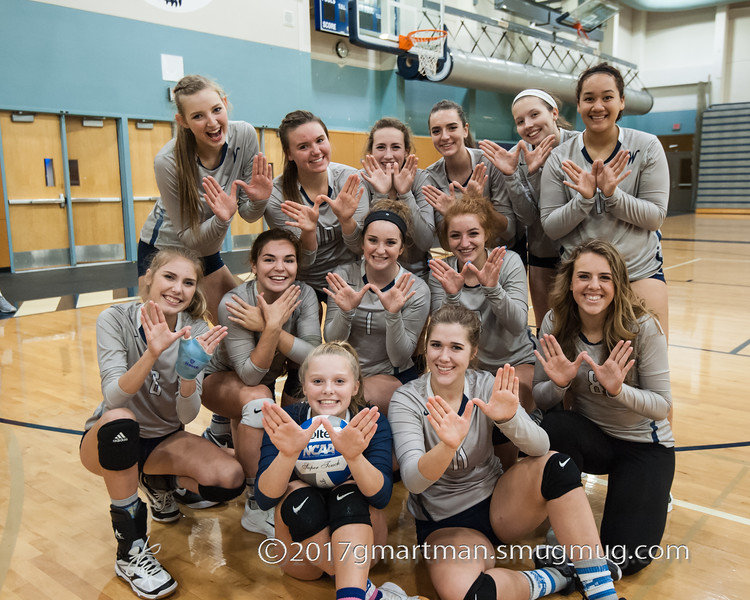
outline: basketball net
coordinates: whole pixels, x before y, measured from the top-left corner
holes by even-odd
[[[426,77],[434,77],[437,71],[437,64],[444,54],[444,46],[447,36],[447,32],[442,30],[429,29],[412,31],[406,36],[399,36],[399,47],[403,50],[410,51],[416,54],[418,58],[418,69],[419,73]]]

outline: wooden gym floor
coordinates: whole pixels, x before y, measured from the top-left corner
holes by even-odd
[[[745,598],[750,557],[750,424],[747,383],[750,366],[750,218],[684,215],[668,218],[662,232],[670,299],[670,357],[678,448],[673,510],[670,514],[662,547],[681,546],[681,558],[656,560],[646,570],[618,584],[619,594],[629,599],[692,600]],[[0,594],[3,599],[133,599],[129,586],[114,576],[114,541],[108,513],[108,499],[103,483],[81,467],[78,457],[79,431],[100,399],[95,339],[95,320],[103,305],[15,317],[0,321]],[[332,581],[297,582],[259,559],[260,536],[245,532],[240,526],[242,499],[221,507],[200,511],[184,510],[185,516],[175,524],[151,524],[152,541],[163,544],[158,557],[180,583],[175,598],[190,599],[303,597],[314,600],[334,597]],[[377,583],[392,579],[408,591],[436,599],[421,559],[393,558],[374,567],[370,576]],[[391,546],[415,544],[412,518],[406,513],[404,485],[398,484],[387,512]],[[595,514],[600,517],[606,480],[589,476],[585,484]],[[189,429],[200,433],[209,419],[205,409]],[[506,563],[512,568],[528,568],[530,561],[523,559]],[[540,543],[544,532],[541,528],[527,543]]]

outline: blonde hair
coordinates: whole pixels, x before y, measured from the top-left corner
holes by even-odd
[[[201,223],[201,197],[198,191],[199,176],[196,155],[196,142],[194,134],[188,127],[179,126],[177,132],[174,149],[178,194],[182,219],[187,228],[194,229]],[[186,119],[182,103],[184,97],[193,95],[205,89],[213,89],[224,100],[225,94],[222,88],[216,83],[200,75],[187,75],[176,84],[173,90],[176,107],[182,118]]]
[[[153,254],[146,273],[147,278],[151,273],[151,280],[144,284],[143,291],[143,298],[144,302],[150,291],[152,278],[154,274],[174,259],[180,258],[191,262],[195,270],[196,278],[196,285],[193,297],[189,305],[183,312],[187,313],[192,317],[196,319],[201,319],[205,318],[207,311],[207,302],[204,294],[202,290],[202,283],[204,275],[203,263],[199,255],[192,250],[182,247],[166,247]]]
[[[320,345],[313,349],[308,355],[300,367],[299,372],[299,378],[303,385],[310,362],[314,359],[323,356],[338,356],[344,358],[347,362],[355,378],[359,384],[358,390],[356,394],[352,396],[349,410],[353,416],[366,406],[366,402],[364,396],[364,383],[358,355],[356,351],[348,342],[342,341],[331,341]]]

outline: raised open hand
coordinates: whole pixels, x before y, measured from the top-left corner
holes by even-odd
[[[338,307],[345,312],[351,311],[359,306],[365,293],[373,287],[367,283],[359,292],[355,292],[353,288],[338,274],[333,272],[329,272],[326,277],[328,288],[322,289],[328,296],[332,298]]]
[[[554,147],[555,141],[555,134],[550,134],[534,148],[529,150],[524,142],[522,146],[529,175],[536,173],[538,169],[542,167]]]
[[[152,301],[148,301],[141,306],[141,324],[143,328],[149,353],[155,358],[157,358],[178,339],[184,336],[189,336],[190,326],[184,327],[177,331],[172,332],[160,307]]]
[[[262,424],[270,439],[281,455],[288,457],[297,457],[307,445],[320,424],[320,418],[315,418],[308,429],[302,429],[291,417],[288,413],[275,403],[267,402],[262,407]]]
[[[398,194],[406,194],[411,191],[417,172],[418,158],[413,153],[406,158],[403,166],[394,165],[393,176],[393,185]]]
[[[372,285],[371,290],[378,296],[384,308],[391,313],[398,313],[410,298],[416,294],[416,291],[411,289],[415,281],[411,273],[404,273],[392,287],[388,291],[384,292]]]
[[[563,181],[564,185],[573,189],[581,194],[584,198],[589,199],[593,198],[596,192],[597,187],[596,176],[593,172],[596,161],[592,167],[592,171],[587,171],[572,161],[564,160],[561,166],[563,171],[572,181]]]
[[[422,188],[425,199],[436,211],[442,215],[444,215],[448,209],[456,200],[455,193],[455,188],[452,182],[449,186],[449,194],[446,193],[431,185],[426,185]]]
[[[438,396],[428,398],[426,406],[429,413],[427,419],[443,443],[454,451],[458,450],[469,431],[473,409],[473,405],[470,401],[466,407],[463,415],[459,416],[442,397]]]
[[[525,142],[521,141],[513,150],[509,151],[492,141],[488,140],[483,140],[479,142],[479,147],[483,152],[485,157],[500,171],[505,175],[512,175],[516,170],[518,165],[521,148],[525,146]]]
[[[482,287],[493,288],[497,286],[499,279],[499,273],[501,269],[506,251],[506,246],[494,248],[490,253],[481,270],[477,269],[475,265],[467,262],[465,266],[477,279]]]
[[[441,259],[434,259],[429,261],[429,267],[433,275],[442,286],[446,294],[455,295],[462,289],[465,284],[465,277],[468,272],[467,266],[469,263],[464,266],[461,272],[457,272]]]
[[[493,387],[492,395],[487,403],[480,399],[473,399],[472,401],[484,414],[497,423],[502,423],[508,421],[515,415],[519,405],[519,379],[515,375],[515,369],[506,363],[502,368],[498,369]]]
[[[326,417],[322,418],[321,423],[326,430],[334,447],[348,462],[361,455],[367,448],[377,429],[378,411],[377,407],[369,407],[359,411],[344,428],[336,431],[331,423]]]
[[[566,388],[575,377],[582,362],[584,353],[579,354],[575,361],[571,362],[565,355],[561,347],[553,335],[549,334],[545,334],[538,339],[545,354],[543,355],[536,350],[534,352],[537,359],[543,367],[550,380],[559,387]]]
[[[225,326],[216,325],[206,332],[196,337],[196,339],[206,353],[211,355],[221,341],[227,334],[227,327]]]
[[[233,182],[242,188],[249,199],[254,202],[267,200],[270,196],[273,188],[272,166],[268,162],[265,156],[261,152],[254,157],[251,175],[251,180],[249,184],[242,180],[237,180]]]
[[[265,322],[269,326],[275,326],[281,328],[289,319],[292,315],[294,311],[300,304],[299,298],[301,291],[300,287],[296,285],[292,285],[286,289],[276,301],[271,304],[267,303],[263,294],[258,294],[258,304]]]
[[[605,196],[609,197],[613,195],[617,187],[632,171],[623,172],[628,163],[630,155],[629,151],[624,149],[619,151],[615,157],[605,165],[602,161],[595,161],[596,173],[595,172],[597,186]]]
[[[587,353],[583,353],[583,360],[589,364],[599,382],[611,396],[617,396],[621,391],[623,383],[628,373],[634,365],[635,360],[628,360],[633,351],[632,342],[620,340],[615,346],[607,359],[602,365],[598,365]]]
[[[203,178],[204,199],[214,214],[220,219],[224,221],[229,221],[236,212],[238,208],[237,201],[237,181],[233,182],[231,188],[231,193],[228,195],[217,181],[211,176],[207,176]]]
[[[226,302],[226,308],[229,314],[228,319],[232,322],[241,326],[249,331],[258,332],[262,331],[265,326],[265,321],[261,309],[257,306],[252,306],[238,296],[233,294],[232,301]]]
[[[359,205],[361,199],[365,189],[360,184],[360,179],[358,174],[352,173],[348,178],[338,195],[334,199],[324,197],[341,224],[352,219]]]
[[[393,186],[393,163],[388,163],[385,170],[373,156],[369,154],[361,161],[365,172],[362,176],[363,179],[372,185],[373,189],[380,194],[389,194]]]
[[[320,205],[328,198],[323,195],[318,195],[314,201],[313,206],[296,202],[288,201],[283,202],[280,207],[282,212],[291,220],[284,223],[288,226],[298,228],[303,232],[315,232],[318,222]]]

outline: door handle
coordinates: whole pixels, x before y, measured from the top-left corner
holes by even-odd
[[[65,208],[67,201],[67,200],[63,193],[60,193],[59,198],[59,204],[60,208]]]

